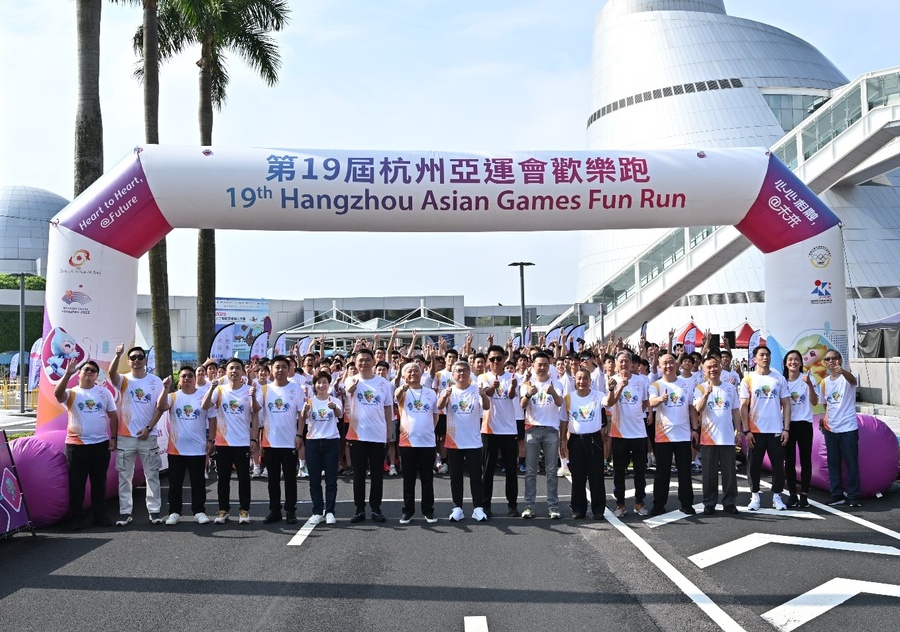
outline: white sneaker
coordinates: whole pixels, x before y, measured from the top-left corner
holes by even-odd
[[[486,521],[488,518],[482,507],[476,507],[472,514],[472,518],[476,521]]]
[[[251,522],[249,512],[250,511],[240,510],[239,513],[239,521],[238,519],[239,524],[248,524]]]
[[[464,514],[463,510],[459,507],[455,507],[448,518],[452,521],[460,521],[464,519]]]
[[[256,464],[254,464],[251,476],[253,478],[259,478],[261,475],[261,469],[260,465]]]
[[[267,468],[263,467],[261,471],[260,476],[262,478],[268,478]]]
[[[207,524],[210,522],[210,518],[203,512],[199,512],[194,515],[195,522],[199,524]]]
[[[397,476],[398,472],[396,466],[392,463],[389,468],[389,476]]]
[[[557,476],[560,477],[565,477],[570,475],[570,473],[569,468],[565,465],[563,465],[558,468],[557,472]]]
[[[782,510],[786,510],[787,508],[780,494],[776,493],[773,496],[773,508],[780,511]]]
[[[165,522],[166,525],[174,525],[178,523],[180,519],[180,514],[176,513],[170,513]]]
[[[751,493],[751,500],[748,506],[748,510],[752,511],[756,511],[760,509],[761,505],[759,493]]]
[[[300,478],[308,478],[309,474],[308,475],[308,470],[306,465],[305,465],[300,468],[299,475]]]
[[[324,517],[320,514],[313,514],[308,521],[309,524],[313,525],[317,525],[321,523]]]
[[[439,466],[438,470],[438,474],[447,474],[449,470],[448,465],[447,463],[443,463]]]
[[[214,524],[223,524],[227,522],[229,515],[227,511],[223,510],[219,510],[214,520]]]
[[[331,525],[336,524],[336,518],[334,514],[330,512],[325,514],[325,520],[326,524]]]

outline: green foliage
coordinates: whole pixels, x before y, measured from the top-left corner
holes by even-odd
[[[16,275],[0,274],[0,289],[7,289],[18,290],[20,287],[20,277]],[[44,278],[36,276],[25,277],[25,286],[26,290],[36,290],[41,291],[45,290],[46,282]]]
[[[0,311],[0,351],[13,351],[19,349],[19,311],[12,312]],[[25,312],[25,334],[26,354],[30,351],[31,346],[34,341],[42,336],[44,315],[42,309],[38,312]]]

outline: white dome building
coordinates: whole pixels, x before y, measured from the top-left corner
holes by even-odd
[[[48,252],[49,220],[70,202],[61,196],[40,188],[24,186],[0,186],[0,248],[0,273],[19,273],[24,272],[45,276]]]
[[[770,147],[828,101],[848,83],[848,79],[812,45],[775,27],[727,15],[723,0],[608,0],[597,18],[594,36],[592,90],[587,129],[590,147],[610,150],[758,146]],[[850,299],[861,296],[860,285],[869,299],[851,300],[849,310],[863,322],[900,311],[900,269],[894,264],[888,244],[900,237],[900,195],[889,178],[880,176],[876,186],[858,186],[874,182],[839,183],[821,196],[844,221]],[[718,332],[734,329],[747,318],[754,326],[764,326],[764,267],[762,253],[751,247],[713,274],[695,274],[693,290],[674,302],[660,305],[647,331],[651,339],[662,339],[670,327],[679,327],[692,319],[702,328]],[[709,227],[693,227],[690,231],[642,230],[586,232],[582,234],[577,284],[579,300],[599,302],[602,288],[608,288],[602,300],[613,310],[656,273],[635,265],[636,259],[667,250],[663,241],[671,235],[673,250],[682,254],[713,231]],[[625,337],[634,334],[636,328],[616,332]],[[823,141],[843,133],[839,129]]]

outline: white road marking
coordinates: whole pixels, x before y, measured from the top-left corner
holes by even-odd
[[[900,597],[900,586],[896,585],[841,578],[835,578],[761,615],[764,619],[783,632],[789,632],[805,624],[860,593],[868,593],[886,596]]]
[[[487,622],[486,616],[466,616],[464,619],[464,632],[489,632]]]
[[[310,518],[293,537],[288,543],[288,546],[301,546],[305,540],[315,527],[316,525],[312,523]]]
[[[701,568],[705,568],[770,543],[784,544],[845,551],[869,553],[894,556],[900,556],[900,550],[893,547],[877,545],[870,545],[843,541],[796,537],[762,533],[753,533],[689,557],[691,561]]]
[[[900,533],[872,522],[866,520],[856,515],[847,513],[836,508],[818,502],[813,500],[809,500],[810,505],[814,506],[822,510],[833,514],[837,516],[893,538],[900,540]],[[765,481],[761,481],[761,486],[771,488],[771,484]],[[747,479],[747,476],[739,474],[738,477]]]
[[[786,510],[778,510],[766,508],[755,511],[751,511],[744,507],[738,507],[738,511],[743,514],[752,515],[756,514],[791,518],[824,520],[824,517],[811,512]],[[679,510],[675,510],[670,512],[644,520],[643,523],[649,527],[654,528],[686,518],[691,517]],[[698,513],[698,517],[702,517],[703,503],[698,503],[692,506]],[[723,511],[723,506],[720,504],[715,507],[719,512]]]
[[[639,536],[630,528],[613,515],[611,511],[607,508],[604,515],[607,521],[621,533],[652,563],[658,568],[715,623],[725,632],[747,632],[720,607],[716,604],[692,582],[659,554],[653,547]]]

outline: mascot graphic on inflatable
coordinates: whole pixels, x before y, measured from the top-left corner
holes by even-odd
[[[828,370],[825,364],[824,357],[829,349],[833,348],[824,336],[817,334],[804,337],[798,340],[794,348],[802,355],[804,370],[811,373],[818,385],[828,374]]]
[[[55,328],[48,333],[44,348],[44,370],[50,381],[57,382],[65,375],[66,368],[68,361],[77,361],[81,353],[75,339],[62,328]]]

